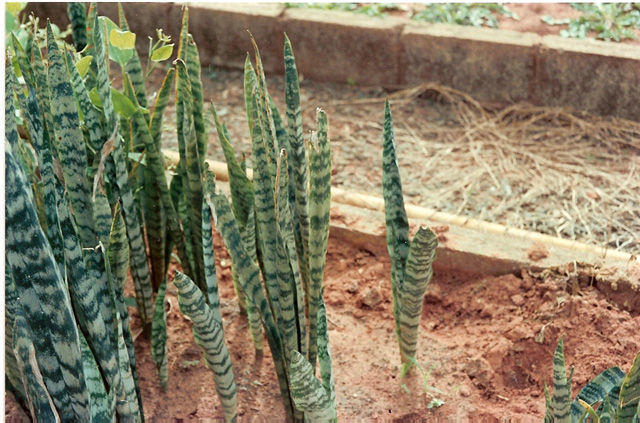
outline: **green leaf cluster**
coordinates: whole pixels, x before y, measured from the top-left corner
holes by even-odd
[[[549,391],[545,384],[546,409],[544,423],[574,423],[579,422],[606,423],[636,423],[640,417],[640,352],[635,358],[627,374],[618,367],[612,367],[605,370],[585,385],[579,392],[572,402],[571,397],[571,384],[573,372],[573,367],[568,377],[566,373],[563,340],[559,339],[553,359],[553,395]]]
[[[417,341],[424,296],[433,274],[432,264],[435,258],[438,237],[427,227],[421,226],[412,241],[409,237],[409,224],[405,209],[400,175],[397,161],[394,130],[390,106],[388,100],[385,104],[383,128],[383,153],[382,157],[383,175],[383,194],[385,205],[386,235],[388,252],[391,259],[391,278],[395,327],[405,374],[416,362]]]
[[[517,15],[509,10],[506,5],[495,3],[435,3],[431,4],[426,4],[422,10],[418,11],[412,15],[412,20],[422,21],[432,23],[441,23],[480,27],[484,26],[494,28],[498,28],[498,14],[513,19],[518,19]]]
[[[290,8],[308,8],[326,10],[348,11],[372,17],[386,17],[388,14],[384,12],[401,9],[396,3],[285,3],[285,7]]]
[[[130,259],[136,253],[126,221],[131,211],[128,207],[126,186],[117,182],[128,179],[127,171],[118,172],[118,155],[123,153],[116,131],[106,130],[110,119],[106,113],[111,96],[109,85],[96,82],[96,92],[103,106],[101,111],[90,102],[88,81],[81,77],[76,64],[77,55],[61,50],[51,25],[46,25],[46,56],[42,53],[35,30],[26,40],[26,49],[13,37],[9,59],[13,65],[7,68],[5,105],[6,109],[5,158],[7,164],[6,221],[6,302],[5,352],[8,389],[36,421],[144,421],[137,375],[135,355],[123,290]],[[87,36],[94,44],[103,37],[99,27]],[[104,64],[104,50],[93,56]],[[17,67],[23,77],[19,81],[14,71]],[[22,117],[19,122],[15,117],[18,108]]]
[[[588,37],[591,32],[596,32],[596,38],[608,41],[620,41],[626,39],[637,39],[635,31],[640,29],[640,8],[637,4],[627,3],[597,3],[593,4],[581,3],[571,3],[571,6],[582,13],[578,18],[572,18],[558,19],[548,16],[542,16],[541,20],[550,25],[567,25],[567,29],[561,30],[560,35],[564,37],[584,39]]]
[[[317,129],[307,141],[303,136],[298,75],[290,42],[285,36],[285,75],[286,123],[268,92],[261,58],[254,40],[255,66],[248,55],[245,65],[244,89],[249,131],[252,140],[253,178],[248,175],[243,161],[238,160],[231,144],[228,132],[212,106],[212,111],[229,172],[232,207],[225,196],[213,190],[213,184],[209,183],[205,196],[211,203],[219,230],[232,259],[234,279],[244,297],[254,345],[259,354],[262,348],[261,322],[272,354],[288,419],[292,421],[336,421],[335,395],[322,286],[328,241],[329,223],[331,160],[326,113],[317,109]],[[320,366],[320,380],[315,375],[316,359]]]

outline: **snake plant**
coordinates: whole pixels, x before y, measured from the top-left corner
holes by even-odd
[[[86,108],[88,95],[83,80],[78,78],[74,54],[65,54],[54,37],[51,26],[47,25],[47,61],[33,38],[28,40],[28,50],[15,42],[6,72],[5,94],[6,226],[6,277],[5,288],[7,295],[5,345],[12,347],[6,352],[8,389],[37,421],[110,421],[114,420],[143,421],[143,411],[137,380],[135,356],[122,289],[129,260],[129,250],[123,217],[128,211],[126,185],[120,184],[117,191],[104,180],[124,179],[117,166],[118,140],[109,129],[107,120],[91,120],[99,115],[96,108]],[[110,162],[111,176],[104,176],[105,168]],[[103,89],[101,94],[111,96],[111,91]],[[22,77],[18,80],[14,71],[19,71]],[[15,110],[20,109],[20,122]]]
[[[417,341],[424,295],[433,274],[432,266],[435,256],[437,237],[428,227],[421,226],[411,242],[409,238],[409,226],[404,204],[400,175],[397,162],[393,121],[388,100],[385,104],[383,131],[383,193],[385,205],[386,235],[388,252],[391,259],[391,277],[395,326],[403,367],[403,373],[409,370],[416,362]]]
[[[272,354],[286,412],[289,421],[336,421],[336,406],[322,285],[328,240],[331,168],[327,118],[320,108],[317,112],[317,130],[306,143],[303,137],[298,77],[290,41],[285,39],[285,67],[286,127],[276,106],[268,92],[259,51],[252,37],[255,54],[255,69],[248,55],[245,66],[245,102],[252,144],[253,180],[249,179],[243,166],[235,156],[226,128],[212,107],[214,119],[229,171],[233,208],[225,196],[216,192],[209,183],[207,197],[211,201],[219,230],[232,258],[234,274],[246,299],[249,323],[261,321]],[[257,350],[262,336],[257,328],[251,327],[251,333]],[[315,377],[315,361],[319,360],[321,380]]]
[[[612,367],[603,371],[581,389],[575,399],[571,402],[571,384],[573,367],[568,378],[566,373],[563,340],[559,339],[553,359],[553,380],[554,390],[551,396],[545,384],[546,409],[544,423],[561,423],[592,422],[637,423],[640,418],[640,352],[635,358],[629,372],[625,374],[619,367]]]

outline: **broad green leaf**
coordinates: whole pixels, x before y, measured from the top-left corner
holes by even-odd
[[[131,49],[135,47],[136,34],[129,31],[122,31],[114,28],[110,30],[110,38],[109,38],[111,45],[117,48],[124,50]]]
[[[128,97],[112,87],[111,92],[114,109],[114,111],[124,118],[129,119],[135,113],[136,109],[135,105],[131,101]]]
[[[92,62],[93,56],[85,56],[78,61],[77,61],[75,65],[80,75],[80,76],[84,78],[89,70],[90,66]]]
[[[160,62],[166,60],[170,58],[173,52],[173,50],[174,44],[169,44],[158,48],[153,51],[151,55],[151,60],[156,62]]]
[[[96,87],[95,87],[90,91],[89,91],[88,95],[91,102],[94,106],[100,109],[102,109],[102,103],[100,97],[100,96]]]

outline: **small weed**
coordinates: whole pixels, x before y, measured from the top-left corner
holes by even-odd
[[[428,409],[431,409],[438,408],[445,404],[445,401],[438,398],[433,398],[429,403],[427,406]]]
[[[640,29],[640,6],[629,3],[615,3],[595,4],[573,3],[570,5],[578,11],[582,12],[582,16],[575,18],[555,19],[549,16],[540,17],[542,21],[550,25],[568,25],[568,28],[561,31],[560,35],[564,37],[584,39],[592,32],[597,32],[596,38],[608,41],[620,41],[626,39],[637,39],[634,29]]]
[[[432,23],[442,23],[462,25],[480,27],[485,26],[494,28],[498,28],[498,15],[502,15],[514,19],[519,19],[517,15],[501,4],[490,3],[451,4],[441,3],[436,4],[427,4],[424,9],[416,13],[412,17],[413,20],[422,21]]]
[[[199,365],[200,361],[201,360],[185,360],[181,363],[181,367],[185,369],[191,368],[192,367],[196,367]]]
[[[327,10],[347,11],[362,14],[373,17],[387,17],[387,11],[396,10],[400,9],[400,7],[394,3],[367,3],[363,4],[357,3],[285,3],[285,7],[290,8],[309,8]]]

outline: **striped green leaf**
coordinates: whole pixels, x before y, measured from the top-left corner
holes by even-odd
[[[83,247],[94,248],[96,239],[93,223],[92,205],[90,201],[91,195],[91,190],[87,179],[86,170],[88,166],[85,151],[84,140],[80,127],[78,112],[64,59],[54,38],[50,24],[47,28],[48,44],[49,68],[48,77],[52,95],[56,100],[55,107],[52,108],[57,151],[72,205],[75,211],[75,217]]]
[[[156,366],[161,384],[162,389],[166,392],[168,380],[168,374],[167,327],[165,303],[166,283],[166,279],[160,286],[156,297],[155,310],[152,323],[151,352],[152,358]]]
[[[551,400],[551,407],[555,423],[571,423],[571,384],[570,379],[567,378],[564,357],[562,337],[558,343],[553,359],[553,371],[554,391]]]
[[[298,247],[298,254],[302,259],[302,272],[304,285],[308,285],[309,261],[308,255],[309,235],[309,227],[308,184],[308,160],[303,135],[302,116],[300,104],[299,82],[295,59],[290,41],[285,33],[284,55],[285,75],[285,92],[287,131],[290,150],[288,152],[293,170],[292,181],[294,186],[295,200],[296,243]]]
[[[214,205],[214,215],[216,219],[216,226],[222,237],[236,268],[241,285],[248,298],[259,310],[274,362],[286,411],[288,416],[293,416],[293,406],[289,390],[287,377],[285,372],[286,366],[284,359],[283,341],[277,327],[275,317],[264,291],[260,276],[260,271],[256,263],[246,251],[240,231],[235,220],[227,199],[224,195],[217,193],[211,193],[211,198]]]
[[[204,112],[203,93],[201,78],[201,68],[199,55],[197,47],[193,37],[189,33],[187,43],[187,53],[185,63],[187,67],[190,82],[193,105],[192,111],[198,149],[198,155],[201,166],[204,162],[208,144],[205,128]]]
[[[19,298],[10,268],[5,257],[5,308],[4,312],[5,316],[5,331],[4,335],[5,343],[5,382],[6,390],[12,393],[19,404],[25,411],[29,411],[25,389],[22,379],[22,372],[18,365],[16,357],[13,351],[13,332],[15,317],[19,310]]]
[[[392,264],[392,282],[394,299],[404,280],[404,269],[409,251],[409,227],[404,205],[401,182],[396,155],[395,140],[392,117],[388,100],[385,104],[385,112],[383,130],[383,195],[385,203],[385,213],[387,245]],[[394,302],[394,309],[397,322],[398,318],[397,306]]]
[[[626,375],[623,381],[620,389],[619,400],[617,408],[617,423],[637,423],[640,416],[640,352],[635,358],[633,363],[630,369]]]
[[[205,298],[207,303],[214,313],[214,317],[221,322],[223,318],[219,315],[215,315],[216,311],[219,311],[220,303],[218,292],[218,286],[217,275],[215,265],[215,259],[212,234],[212,227],[211,223],[212,215],[210,206],[205,194],[202,203],[202,232],[203,260],[206,285]],[[213,176],[211,172],[207,171],[204,183],[206,188],[205,192],[213,191],[215,186]]]
[[[185,205],[188,210],[183,226],[189,225],[189,235],[188,242],[193,251],[194,274],[196,283],[205,293],[206,289],[204,273],[202,245],[202,217],[201,213],[202,201],[202,167],[199,155],[199,147],[193,114],[194,106],[191,84],[186,64],[180,60],[176,60],[177,73],[177,90],[176,107],[178,123],[178,141],[182,146],[181,162],[183,166],[182,180],[186,200]]]
[[[73,39],[76,51],[80,52],[85,48],[89,41],[87,32],[86,15],[86,11],[85,4],[81,2],[69,2],[67,5],[67,13],[71,26]]]
[[[121,321],[123,339],[126,347],[131,374],[135,384],[137,400],[140,408],[141,415],[143,414],[141,393],[139,388],[135,353],[133,340],[130,329],[128,309],[124,297],[124,288],[127,277],[130,252],[126,232],[126,225],[122,216],[120,204],[116,203],[109,239],[109,244],[107,252],[108,261],[111,272],[111,289],[115,307]]]
[[[399,329],[398,335],[402,360],[405,365],[415,362],[419,327],[422,314],[423,299],[428,285],[433,275],[432,265],[436,255],[437,237],[429,228],[421,226],[411,242],[410,250],[405,269],[405,279],[399,294],[400,321],[398,325]]]
[[[71,299],[81,328],[88,337],[87,341],[96,353],[96,358],[102,369],[110,386],[116,386],[118,378],[117,349],[113,339],[110,334],[114,327],[114,323],[112,319],[110,299],[103,272],[99,271],[99,266],[94,258],[95,253],[88,250],[83,251],[79,241],[79,237],[66,200],[66,195],[62,194],[60,206],[58,210],[62,230],[64,237],[67,277]],[[101,273],[97,277],[96,273]]]
[[[21,103],[21,107],[33,145],[36,151],[40,175],[42,179],[45,220],[47,236],[55,258],[63,277],[65,277],[64,258],[64,249],[57,211],[56,184],[53,167],[53,161],[49,147],[48,133],[44,128],[34,88],[28,84],[29,92],[28,98],[23,95],[18,96]],[[10,138],[17,137],[17,132],[12,132],[16,129],[10,127],[15,120],[6,118],[8,134]],[[8,114],[13,110],[13,102],[5,105]],[[13,78],[9,75],[5,82],[10,83]],[[10,95],[7,99],[12,99]]]
[[[13,352],[16,358],[18,366],[23,379],[24,389],[27,394],[27,400],[31,415],[35,421],[42,421],[59,422],[60,418],[46,386],[36,358],[35,349],[34,345],[32,341],[33,335],[23,314],[20,311],[15,317],[15,322],[13,328]]]
[[[124,70],[131,82],[139,105],[146,108],[147,104],[146,91],[144,83],[144,76],[140,59],[137,51],[134,47],[132,50],[132,57],[125,65]],[[124,31],[129,31],[129,26],[121,3],[118,3],[118,13],[120,28]]]
[[[580,404],[579,399],[591,405],[602,402],[615,388],[619,391],[620,385],[626,374],[618,367],[612,367],[604,371],[598,375],[582,388],[571,404],[571,408],[572,420],[580,416],[585,412],[585,408]]]
[[[314,375],[314,371],[312,365],[305,359],[303,355],[294,350],[291,354],[291,361],[289,366],[289,370],[292,396],[297,408],[305,413],[305,421],[314,422],[333,422],[337,421],[335,406],[329,394],[325,389],[322,384]]]
[[[93,354],[82,332],[79,332],[80,344],[82,354],[83,366],[86,383],[90,398],[91,406],[91,414],[92,422],[108,423],[112,421],[115,415],[115,396],[107,394],[100,370]]]
[[[278,224],[277,231],[277,265],[280,308],[278,318],[278,322],[285,345],[285,352],[287,360],[289,351],[296,350],[306,356],[306,324],[303,291],[295,244],[293,223],[289,200],[289,185],[287,153],[283,150],[280,154],[276,179],[277,217]]]
[[[328,241],[330,216],[331,180],[331,155],[328,137],[328,125],[326,115],[323,110],[317,109],[317,132],[312,135],[309,153],[309,167],[310,181],[309,204],[310,227],[309,246],[309,314],[310,318],[309,333],[309,360],[314,369],[317,352],[316,338],[317,334],[317,320],[318,308],[322,300],[323,290],[322,286]]]
[[[221,322],[216,320],[214,313],[205,302],[203,295],[195,284],[185,275],[176,271],[174,277],[174,283],[178,289],[179,297],[179,304],[181,311],[193,321],[193,332],[195,341],[203,350],[206,363],[212,370],[217,392],[221,402],[226,422],[234,422],[237,418],[237,391],[230,356],[224,340],[223,328]]]
[[[169,261],[167,243],[167,212],[160,198],[160,188],[156,185],[160,182],[153,176],[153,171],[146,165],[143,170],[144,174],[144,218],[148,241],[151,269],[152,286],[157,289],[165,278]],[[161,150],[161,139],[163,114],[169,102],[171,88],[174,79],[175,71],[172,67],[167,73],[157,97],[151,118],[149,130],[157,149]]]
[[[13,154],[11,144],[5,141],[5,164],[6,168],[5,203],[6,221],[5,253],[9,267],[8,271],[12,272],[25,317],[30,323],[33,333],[33,341],[38,353],[38,363],[48,390],[63,421],[88,421],[90,414],[89,400],[84,379],[77,331],[65,285],[46,238],[39,224],[25,176]]]
[[[109,47],[106,23],[100,19],[96,14],[93,24],[93,50],[97,71],[96,81],[97,83],[97,91],[103,108],[105,121],[104,126],[105,133],[112,134],[116,124],[116,117],[113,104],[111,97],[111,86],[109,78]]]
[[[317,322],[317,334],[318,358],[323,387],[328,394],[332,403],[332,407],[335,415],[336,404],[334,380],[333,376],[331,355],[329,345],[328,328],[326,312],[324,301],[322,301],[318,309]]]
[[[151,319],[153,315],[153,295],[150,272],[146,252],[146,247],[142,232],[137,206],[133,197],[131,189],[120,137],[115,140],[112,155],[115,171],[115,175],[118,192],[122,202],[122,210],[126,226],[130,249],[131,272],[136,294],[136,299],[143,323],[147,330],[150,329]]]

